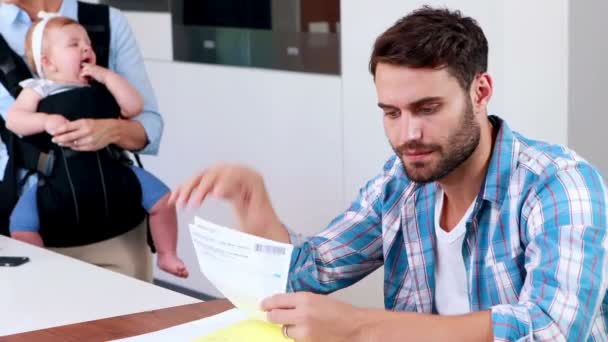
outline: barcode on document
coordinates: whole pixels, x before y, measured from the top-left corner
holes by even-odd
[[[285,255],[285,247],[273,246],[259,244],[255,244],[255,251],[258,252],[275,255]]]

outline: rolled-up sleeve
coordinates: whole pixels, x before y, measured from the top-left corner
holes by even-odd
[[[382,243],[381,195],[384,178],[380,176],[369,182],[360,192],[358,197],[347,210],[332,221],[326,229],[316,236],[307,239],[290,231],[290,238],[295,246],[292,256],[288,291],[308,291],[318,293],[329,293],[351,285],[375,270],[383,264]]]
[[[492,317],[495,340],[504,341],[530,340],[539,341],[585,341],[593,338],[594,327],[604,321],[595,319],[604,312],[601,307],[606,295],[607,246],[606,233],[606,192],[602,177],[588,164],[576,163],[546,176],[526,199],[522,221],[526,231],[528,242],[525,252],[525,264],[527,276],[517,304],[511,305],[500,305],[492,307]],[[605,325],[601,334],[605,336]]]
[[[112,8],[110,14],[111,27],[110,68],[126,79],[132,85],[138,90],[144,100],[144,108],[142,113],[132,119],[141,123],[146,133],[148,142],[146,146],[139,152],[145,154],[151,154],[153,155],[158,153],[163,132],[164,124],[163,119],[158,109],[156,98],[145,68],[145,64],[134,35],[125,16],[118,10]]]

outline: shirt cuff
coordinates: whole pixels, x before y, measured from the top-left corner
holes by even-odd
[[[295,292],[296,290],[292,282],[292,276],[294,273],[300,258],[302,252],[304,242],[308,240],[308,238],[302,234],[297,233],[288,228],[287,226],[283,225],[287,231],[289,236],[290,242],[294,247],[292,252],[290,264],[289,274],[286,291],[289,292]]]
[[[133,151],[138,153],[150,155],[157,155],[159,151],[160,143],[161,138],[163,130],[163,126],[162,119],[159,120],[159,116],[146,112],[144,112],[139,115],[131,119],[139,122],[143,127],[145,131],[147,139],[147,144],[142,149],[138,151]]]
[[[0,180],[1,182],[4,178],[6,167],[8,163],[9,158],[6,144],[0,139]]]

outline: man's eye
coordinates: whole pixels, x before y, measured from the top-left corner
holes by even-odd
[[[422,107],[419,109],[419,113],[424,114],[431,114],[435,112],[438,106],[434,106],[436,105],[432,106],[426,106]]]
[[[400,113],[398,112],[400,111],[386,111],[384,112],[385,116],[392,118],[394,118],[398,117]]]

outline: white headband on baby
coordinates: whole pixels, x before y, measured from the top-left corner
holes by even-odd
[[[50,19],[61,16],[57,13],[54,13],[42,11],[38,12],[38,18],[43,19],[38,23],[37,23],[32,33],[32,50],[33,58],[37,73],[39,78],[44,78],[41,61],[42,55],[42,47],[44,32],[46,26]]]

